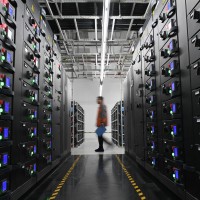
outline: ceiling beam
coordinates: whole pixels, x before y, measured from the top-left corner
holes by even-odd
[[[102,3],[102,0],[62,0],[63,3],[75,3],[73,2],[82,3],[87,3],[91,2],[92,3],[97,2]],[[147,3],[150,1],[148,0],[120,0],[120,3]],[[111,3],[119,3],[119,0],[111,0]],[[49,0],[50,3],[54,3],[59,1],[58,0]],[[38,0],[39,3],[45,3],[45,0]]]
[[[80,36],[78,27],[77,22],[77,21],[78,20],[74,19],[75,26],[77,34],[78,40],[80,40]]]
[[[82,52],[84,53],[78,53],[66,55],[68,56],[71,57],[69,56],[82,57],[82,55],[85,56],[97,56],[95,55],[99,56],[102,54],[98,53],[86,53]],[[119,52],[121,53],[109,53],[110,56],[119,55],[124,56],[122,55],[126,56],[128,55],[132,56],[132,54],[128,53],[123,53]],[[63,55],[66,54],[61,52],[62,56]]]
[[[76,2],[76,4],[77,14],[80,15],[79,6],[78,7],[78,2]]]
[[[115,19],[113,19],[112,27],[110,40],[111,42],[113,38],[114,29],[115,23]]]
[[[59,16],[61,15],[56,15],[50,16],[52,15],[48,15],[46,16],[47,20],[60,19],[102,19],[102,16],[91,16],[73,15],[69,16],[71,15],[65,15]],[[109,19],[145,19],[145,17],[143,16],[110,16]]]
[[[90,72],[100,72],[100,70],[90,69],[92,70],[87,70],[88,74]],[[105,70],[105,72],[115,72],[115,69],[108,69],[110,70]],[[65,67],[65,71],[70,72],[74,69],[66,69]],[[76,72],[83,73],[86,71],[84,70],[79,70]],[[118,72],[123,72],[119,70]],[[126,71],[128,71],[127,69]],[[124,70],[124,72],[125,72],[125,71]]]
[[[131,19],[131,21],[127,32],[126,39],[127,40],[128,39],[130,34],[131,28],[133,24],[134,19]],[[132,17],[135,7],[136,4],[134,3],[132,7],[131,14],[130,14]]]
[[[98,41],[98,37],[97,32],[98,31],[97,28],[97,19],[95,19],[95,40]]]

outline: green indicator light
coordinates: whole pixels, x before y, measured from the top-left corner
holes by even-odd
[[[173,158],[174,157],[174,153],[172,153]]]
[[[169,90],[170,95],[172,92],[172,90]]]
[[[0,167],[2,167],[2,164],[0,162]]]
[[[170,114],[173,115],[173,111],[170,111]]]
[[[173,174],[173,178],[175,178],[175,174]]]
[[[31,136],[32,138],[34,135],[34,133],[32,133]]]
[[[7,7],[3,7],[3,10],[6,11],[7,11]]]
[[[30,118],[33,119],[34,117],[34,115],[31,115]]]
[[[150,132],[153,133],[153,131]]]
[[[31,156],[35,153],[31,152]]]
[[[32,80],[33,83],[35,83],[35,80]]]
[[[0,113],[4,112],[3,111],[2,107],[1,109],[0,107]]]
[[[149,102],[152,103],[152,101]]]
[[[6,59],[5,56],[1,56],[1,60],[4,61]]]
[[[33,172],[35,171],[31,170],[31,174],[35,173]]]
[[[5,85],[4,82],[0,82],[0,85],[3,86]]]
[[[0,136],[0,140],[4,139],[3,138],[1,134]]]
[[[172,130],[171,135],[174,135],[174,132]]]

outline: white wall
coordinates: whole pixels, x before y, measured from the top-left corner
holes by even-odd
[[[94,132],[96,129],[96,122],[97,110],[98,106],[96,103],[96,97],[99,96],[99,79],[90,80],[88,79],[76,79],[74,80],[73,81],[73,96],[74,100],[78,102],[83,108],[85,112],[85,132]],[[121,80],[119,79],[114,79],[106,78],[104,79],[103,92],[104,102],[107,107],[109,123],[109,125],[107,128],[107,132],[111,132],[111,110],[115,104],[116,102],[121,100]]]

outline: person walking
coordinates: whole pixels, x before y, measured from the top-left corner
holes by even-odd
[[[98,112],[97,115],[97,119],[96,126],[98,127],[102,126],[106,127],[108,124],[107,113],[107,109],[105,105],[104,104],[103,100],[104,100],[102,96],[98,96],[97,99],[97,104],[99,104]],[[106,140],[103,136],[103,135],[99,136],[98,135],[99,148],[94,151],[97,152],[104,152],[103,143],[104,142],[105,142],[110,145],[112,145],[112,143]]]

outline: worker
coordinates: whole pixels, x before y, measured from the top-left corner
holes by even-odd
[[[98,96],[97,99],[97,104],[99,104],[98,112],[97,117],[97,121],[96,126],[98,127],[102,126],[106,127],[108,125],[107,114],[107,110],[105,104],[104,106],[103,98],[102,96]],[[106,140],[103,136],[103,135],[99,136],[98,135],[99,148],[94,151],[97,152],[104,152],[103,143],[104,142],[110,145],[112,145],[112,143]]]

